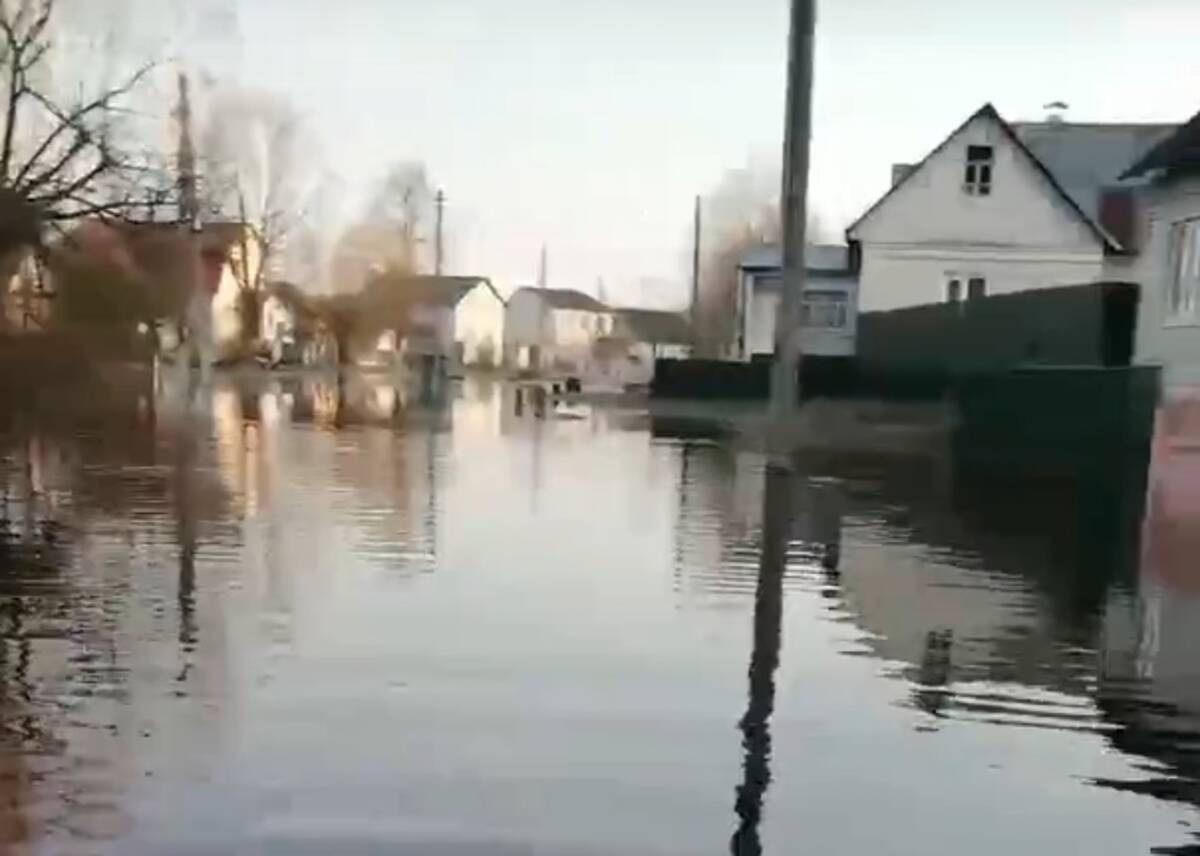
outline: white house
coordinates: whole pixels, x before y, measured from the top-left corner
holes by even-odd
[[[1077,124],[1054,118],[1044,122],[1008,124],[989,103],[972,115],[919,163],[893,167],[893,186],[846,231],[859,271],[859,310],[874,311],[1103,280],[1113,268],[1108,260],[1126,254],[1130,219],[1128,190],[1120,186],[1120,174],[1137,156],[1172,132],[1173,125]]]
[[[604,371],[614,383],[624,386],[649,384],[653,379],[655,360],[660,359],[684,359],[690,355],[692,347],[692,330],[687,316],[681,312],[636,308],[613,309],[613,323],[611,335],[602,341],[601,353],[609,358]]]
[[[503,334],[504,302],[487,278],[467,276],[414,276],[390,273],[376,276],[370,280],[360,296],[360,311],[379,329],[372,350],[360,357],[360,362],[388,362],[395,359],[414,360],[433,358],[444,368],[457,368],[467,365],[496,365]]]
[[[591,296],[575,290],[523,287],[517,289],[508,300],[505,313],[504,350],[506,363],[520,369],[585,375],[593,371],[594,346],[599,339],[609,336],[613,328],[613,315],[611,309]]]
[[[1163,382],[1167,388],[1190,387],[1200,392],[1200,113],[1145,154],[1124,173],[1127,178],[1144,182],[1138,193],[1138,218],[1141,252],[1130,266],[1132,277],[1142,285],[1135,350],[1136,362],[1163,366]]]
[[[489,279],[481,278],[465,291],[455,306],[454,315],[454,335],[458,360],[462,365],[483,368],[495,368],[501,366],[505,317],[505,303]]]
[[[858,283],[850,267],[848,247],[841,245],[813,245],[806,248],[804,298],[801,305],[801,341],[804,354],[827,356],[849,356],[854,354],[857,323]],[[734,355],[739,359],[746,360],[774,354],[776,317],[782,292],[781,252],[777,246],[762,246],[750,251],[739,264],[738,315],[738,338]]]

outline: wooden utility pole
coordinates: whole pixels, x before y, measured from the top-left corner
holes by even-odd
[[[795,408],[799,393],[799,372],[802,350],[800,340],[800,310],[805,283],[806,205],[811,127],[811,108],[816,0],[792,0],[791,14],[781,207],[783,287],[776,319],[775,350],[771,388],[771,413],[777,426]]]
[[[435,254],[435,274],[439,276],[443,275],[444,259],[444,234],[443,230],[444,220],[445,195],[443,190],[439,189],[435,197],[436,213]]]
[[[693,357],[699,348],[699,295],[702,210],[701,195],[696,195],[694,205],[694,224],[691,281],[690,312],[690,320],[692,331],[692,337]]]

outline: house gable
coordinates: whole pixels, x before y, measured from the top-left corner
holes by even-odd
[[[1032,248],[1103,252],[1120,248],[1058,185],[1045,167],[1029,152],[995,110],[989,104],[978,111],[927,156],[847,230],[849,240],[879,244],[973,248]],[[990,146],[994,156],[989,194],[972,196],[963,189],[968,146]]]

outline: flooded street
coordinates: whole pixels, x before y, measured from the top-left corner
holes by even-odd
[[[55,426],[14,418],[2,440],[0,518],[0,853],[181,854],[832,854],[1190,853],[1200,847],[1200,566],[1196,565],[1200,516],[1194,408],[1160,413],[1153,463],[1094,460],[1078,472],[1041,479],[967,464],[961,448],[930,457],[804,459],[798,476],[769,475],[761,456],[727,440],[675,435],[638,409],[572,404],[541,419],[504,383],[468,378],[441,405],[413,400],[381,380],[300,376],[236,381],[218,376],[211,388],[164,388],[110,417]]]

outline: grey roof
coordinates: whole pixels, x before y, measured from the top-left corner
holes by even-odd
[[[1200,169],[1200,112],[1179,128],[1169,136],[1160,140],[1151,149],[1138,153],[1140,157],[1121,177],[1139,177],[1152,170],[1164,169],[1178,171]]]
[[[437,305],[455,307],[461,299],[478,284],[483,283],[495,294],[490,281],[483,277],[467,276],[410,275],[401,273],[385,272],[372,277],[364,287],[362,295],[369,300],[397,301],[414,305]]]
[[[691,342],[691,329],[687,318],[683,313],[668,311],[637,308],[625,308],[615,310],[617,325],[621,332],[637,341],[658,344],[686,344]]]
[[[844,245],[808,245],[805,254],[806,271],[815,274],[832,274],[847,273],[849,269],[849,260],[848,247]],[[755,247],[744,254],[739,267],[744,270],[778,270],[782,264],[782,254],[780,246],[772,244]]]
[[[1025,146],[1050,173],[1064,193],[1094,222],[1100,223],[1100,202],[1103,190],[1118,185],[1124,172],[1134,160],[1171,135],[1178,126],[1171,124],[1091,124],[1060,122],[1013,122],[1010,127]]]
[[[536,293],[548,307],[555,309],[587,311],[594,312],[605,312],[610,311],[607,306],[591,296],[579,291],[571,289],[545,289],[533,287],[520,287],[517,292],[527,291]]]

